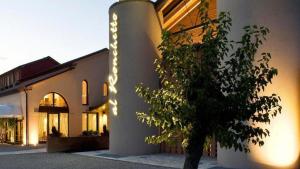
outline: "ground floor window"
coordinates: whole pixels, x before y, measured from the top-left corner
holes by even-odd
[[[54,130],[58,131],[61,135],[63,137],[67,137],[68,135],[69,126],[68,119],[68,113],[39,113],[39,141],[42,142],[46,141],[48,135],[52,135]]]
[[[82,115],[82,131],[99,131],[99,117],[97,112],[84,112]]]
[[[38,127],[39,129],[39,141],[46,141],[47,139],[48,132],[47,131],[48,126],[47,123],[48,119],[47,121],[47,113],[39,113]]]
[[[40,101],[39,110],[39,122],[38,120],[39,140],[40,142],[44,142],[48,140],[47,139],[48,135],[54,135],[59,134],[59,136],[66,137],[69,135],[69,111],[67,103],[65,99],[60,95],[52,92],[44,96],[42,100]]]
[[[17,118],[0,118],[0,142],[4,143],[13,143],[20,144],[22,143],[22,139],[23,135],[22,136],[23,125],[22,120]]]
[[[69,128],[68,123],[69,125],[68,120],[68,113],[60,113],[60,121],[59,119],[60,123],[60,134],[61,132],[62,136],[66,137],[70,134],[68,132]]]

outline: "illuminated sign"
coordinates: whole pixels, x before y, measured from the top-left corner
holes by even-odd
[[[110,24],[111,28],[110,29],[112,36],[112,41],[110,44],[110,52],[112,52],[112,70],[111,74],[108,78],[109,82],[109,88],[111,100],[110,98],[109,103],[111,104],[113,113],[116,116],[118,113],[118,107],[117,109],[118,103],[116,96],[117,92],[116,85],[118,81],[118,33],[117,35],[118,29],[118,24],[117,20],[118,18],[117,14],[113,13],[112,17],[112,21]]]

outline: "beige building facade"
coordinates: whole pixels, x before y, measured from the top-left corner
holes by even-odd
[[[103,130],[104,124],[109,131],[108,119],[109,117],[107,102],[107,98],[108,54],[108,49],[101,50],[71,61],[63,64],[60,64],[51,68],[47,71],[15,86],[11,92],[3,91],[3,94],[0,98],[0,105],[12,106],[16,108],[17,114],[11,113],[14,117],[6,117],[18,119],[22,122],[22,132],[19,133],[22,137],[19,143],[26,144],[31,144],[35,145],[39,143],[46,142],[48,135],[54,134],[52,130],[57,130],[64,137],[76,137],[81,135],[85,131],[94,131],[100,134]],[[10,142],[15,142],[15,139],[10,139]],[[16,136],[13,134],[8,134],[12,137]],[[15,131],[12,133],[18,133]]]

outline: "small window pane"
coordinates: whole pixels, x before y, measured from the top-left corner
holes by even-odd
[[[87,103],[88,105],[88,85],[86,81],[82,81],[82,104],[86,105]]]
[[[44,97],[40,102],[40,106],[53,106],[53,93],[49,93],[51,94],[48,94],[45,96]]]
[[[60,131],[63,137],[67,137],[68,135],[68,114],[66,113],[60,113]]]
[[[107,83],[104,83],[103,88],[103,96],[108,96],[108,87]]]
[[[97,114],[88,114],[88,130],[91,131],[97,131]]]
[[[57,107],[67,107],[67,106],[64,99],[62,99],[64,98],[59,95],[55,93],[54,96],[54,106]]]
[[[47,131],[47,113],[39,113],[38,126],[39,124],[39,141],[46,141],[47,139],[47,134],[48,136]]]

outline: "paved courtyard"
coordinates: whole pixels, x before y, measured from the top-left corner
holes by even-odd
[[[108,159],[129,162],[159,166],[174,168],[182,168],[185,159],[184,155],[172,154],[164,154],[166,153],[148,155],[134,156],[121,156],[110,154],[109,151],[92,151],[88,152],[83,152],[75,153],[75,154],[92,157]],[[217,162],[216,158],[214,158],[202,157],[199,165],[198,169],[226,169],[224,168],[220,167]]]
[[[0,169],[168,169],[181,168],[184,161],[184,156],[180,155],[168,154],[158,154],[139,156],[123,156],[123,157],[110,154],[108,151],[94,151],[90,152],[70,153],[46,153],[45,145],[40,145],[32,147],[24,146],[18,146],[12,145],[0,144]],[[224,169],[226,168],[219,167],[215,159],[203,158],[199,166],[199,169]]]
[[[0,156],[0,169],[173,169],[171,168],[154,166],[142,164],[128,162],[98,158],[78,155],[74,154],[58,153],[33,153],[35,154],[10,155]]]

